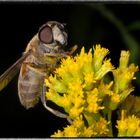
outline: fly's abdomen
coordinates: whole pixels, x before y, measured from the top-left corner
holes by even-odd
[[[23,106],[28,109],[29,108],[34,107],[38,102],[40,97],[41,91],[42,93],[42,88],[44,80],[44,76],[43,73],[39,72],[34,68],[30,66],[27,64],[22,64],[22,66],[20,72],[18,83],[18,93],[20,101]]]

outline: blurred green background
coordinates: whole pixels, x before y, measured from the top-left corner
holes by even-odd
[[[110,53],[108,56],[115,67],[119,66],[118,65],[121,50],[129,50],[131,53],[131,62],[135,63],[136,65],[140,65],[140,6],[139,2],[135,3],[129,2],[130,3],[122,2],[117,3],[111,2],[102,3],[98,2],[92,2],[88,3],[84,2],[74,3],[70,2],[66,3],[59,2],[55,3],[48,2],[24,2],[20,3],[14,2],[10,3],[2,2],[0,4],[0,72],[1,74],[18,59],[21,55],[30,39],[37,33],[39,27],[46,22],[51,20],[55,20],[63,23],[67,23],[67,27],[69,35],[68,44],[68,48],[76,44],[80,47],[77,51],[78,53],[83,45],[85,46],[87,51],[94,45],[99,44],[109,49]],[[0,97],[0,137],[49,137],[52,133],[58,129],[62,129],[62,127],[68,124],[66,120],[58,118],[53,115],[44,109],[40,102],[34,109],[26,110],[19,103],[17,92],[17,86],[18,74],[9,85],[1,92]],[[137,80],[133,82],[134,86],[136,87],[133,94],[140,96],[140,72],[136,72]]]

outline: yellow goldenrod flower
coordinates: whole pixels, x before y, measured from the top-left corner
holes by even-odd
[[[98,90],[96,87],[95,89],[90,92],[87,93],[87,106],[86,111],[88,111],[90,113],[96,113],[99,111],[97,110],[104,109],[103,105],[102,107],[100,106],[99,106],[98,102],[99,102],[102,100],[98,98],[98,93],[99,95]]]
[[[58,104],[65,108],[66,111],[69,111],[69,109],[72,105],[70,97],[69,99],[65,93],[63,96],[64,97],[60,99],[63,99],[60,101],[62,102]]]
[[[124,136],[140,136],[140,118],[138,118],[135,116],[134,115],[126,117],[123,109],[122,111],[121,118],[122,119],[117,121],[117,126],[115,127],[117,127],[119,132],[118,135],[119,137]]]
[[[84,131],[82,130],[84,126],[84,123],[82,119],[82,116],[81,116],[79,117],[78,117],[74,120],[72,124],[67,126],[68,127],[65,127],[63,131],[61,131],[59,130],[52,135],[50,136],[53,137],[59,137],[57,136],[62,137],[80,137],[81,133],[81,131]]]
[[[109,82],[111,83],[106,84],[101,81],[100,85],[98,86],[99,96],[99,97],[103,99],[105,96],[110,96],[114,93],[113,92],[111,89],[113,85],[113,81]]]
[[[120,95],[116,93],[113,93],[111,96],[110,104],[109,107],[111,110],[115,110],[118,106],[121,100],[120,97]]]
[[[84,79],[86,84],[87,83],[92,83],[96,82],[94,78],[94,73],[93,72],[91,73],[86,73]]]
[[[63,132],[62,132],[59,130],[52,135],[50,136],[53,137],[57,137],[55,138],[59,137],[57,138],[63,137]]]
[[[105,60],[100,68],[95,74],[95,76],[99,79],[103,78],[103,76],[114,69],[114,68],[111,63],[110,60],[110,59],[106,60]]]
[[[134,73],[138,71],[139,70],[138,66],[133,65],[135,64],[130,64],[128,68],[130,72],[132,72],[134,77],[134,75]],[[135,78],[135,77],[132,78],[136,79]]]
[[[79,133],[77,132],[77,128],[76,128],[72,125],[70,126],[66,126],[68,127],[64,128],[64,137],[79,137]]]
[[[63,81],[61,79],[60,81],[56,79],[56,76],[53,77],[52,75],[47,79],[45,79],[45,84],[52,89],[53,89],[58,92],[61,93],[63,93],[67,90],[65,85]]]
[[[74,106],[70,108],[72,109],[69,110],[69,116],[73,119],[81,115],[84,109],[84,107],[80,107],[78,108]]]
[[[127,68],[129,60],[130,53],[131,52],[127,51],[122,50],[121,53],[120,57],[119,68],[122,70],[126,68]]]
[[[109,51],[108,49],[100,47],[102,45],[98,45],[92,50],[91,48],[86,54],[84,47],[81,50],[80,54],[73,57],[67,57],[66,59],[62,59],[60,67],[56,68],[54,74],[44,80],[47,87],[46,98],[64,109],[73,123],[65,127],[63,131],[58,131],[51,137],[92,137],[109,136],[113,136],[111,119],[112,111],[117,109],[117,108],[134,89],[132,85],[131,86],[131,81],[135,79],[134,75],[137,70],[138,72],[138,67],[133,64],[128,65],[129,57],[130,53],[127,51],[122,51],[121,54],[119,67],[115,68],[112,64],[110,59],[105,58]],[[121,120],[117,121],[117,127],[119,131],[119,136],[130,135],[139,135],[140,131],[139,126],[139,120],[133,116],[124,119],[123,114]],[[108,72],[113,73],[113,79],[108,78]],[[132,125],[127,126],[130,121]],[[134,126],[137,121],[136,130]]]
[[[76,61],[80,68],[84,67],[85,65],[88,66],[88,64],[90,68],[91,65],[93,60],[92,59],[92,54],[91,50],[92,52],[91,48],[88,53],[85,53],[85,51],[84,46],[81,50],[80,55],[75,57],[74,58],[75,62]],[[89,70],[88,67],[87,69]],[[87,70],[86,69],[86,71],[87,71]]]
[[[84,93],[83,89],[84,85],[82,85],[81,81],[79,79],[70,83],[68,83],[68,90],[67,88],[68,92],[67,90],[68,94],[70,94],[74,97],[75,96],[79,96],[83,97],[83,91]],[[76,94],[75,95],[75,93],[76,93]]]
[[[111,101],[115,103],[119,103],[120,101],[120,95],[115,93],[113,95],[112,93],[111,100]]]
[[[108,123],[105,119],[101,118],[100,119],[99,121],[95,122],[90,126],[86,127],[83,120],[82,121],[82,116],[79,117],[73,121],[74,122],[70,125],[69,125],[62,130],[64,131],[60,131],[60,130],[54,133],[51,137],[92,137],[103,136],[107,136],[109,130],[108,129]]]
[[[81,129],[84,125],[84,121],[82,120],[83,118],[81,114],[80,116],[76,118],[73,122],[73,124],[77,129]]]
[[[103,60],[108,53],[109,53],[109,50],[105,48],[102,48],[100,44],[96,45],[96,46],[94,50],[93,61],[93,65],[95,73],[101,68]]]
[[[56,131],[53,135],[50,136],[53,137],[79,137],[80,134],[78,133],[76,128],[72,125],[70,126],[68,126],[64,128],[64,131],[60,131],[60,129],[57,133]]]
[[[106,136],[108,134],[109,130],[108,126],[109,122],[107,122],[104,118],[100,118],[100,119],[96,124],[96,131],[98,134],[98,136]]]
[[[131,80],[134,80],[135,79],[134,74],[137,70],[138,72],[138,66],[136,66],[133,64],[132,64],[128,66],[127,67],[129,58],[129,52],[127,51],[122,51],[121,54],[120,62],[119,67],[118,69],[113,70],[114,82],[115,80],[114,91],[117,93],[121,92],[126,89],[127,89],[131,82]]]
[[[92,137],[97,135],[97,132],[94,132],[93,126],[89,126],[88,128],[84,127],[83,134],[82,132],[83,137]]]
[[[91,90],[93,88],[94,84],[95,82],[96,84],[96,78],[95,80],[94,72],[89,72],[91,73],[86,73],[84,74],[84,78],[85,84],[84,82],[85,88],[83,89],[87,90]]]

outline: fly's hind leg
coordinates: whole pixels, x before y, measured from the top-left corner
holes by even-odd
[[[45,95],[46,91],[46,87],[47,86],[43,85],[41,97],[41,101],[44,107],[53,114],[61,118],[63,118],[67,119],[67,120],[71,125],[72,121],[69,117],[69,116],[65,114],[60,112],[60,111],[53,109],[48,106],[47,107]]]

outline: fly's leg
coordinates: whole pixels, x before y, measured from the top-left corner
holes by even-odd
[[[74,53],[78,47],[77,46],[76,44],[74,47],[70,48],[71,49],[67,52],[59,53],[51,54],[49,53],[45,53],[45,56],[55,57],[66,58]]]
[[[67,120],[71,125],[72,123],[72,121],[69,117],[69,116],[56,110],[51,108],[48,106],[47,107],[45,95],[46,91],[46,87],[44,84],[43,86],[42,90],[43,88],[41,96],[41,101],[44,107],[53,114],[61,118],[63,118],[67,119]]]
[[[53,109],[48,106],[47,107],[45,95],[46,91],[46,87],[47,86],[43,85],[41,97],[41,101],[44,107],[53,114],[61,118],[63,118],[67,119],[67,120],[71,125],[72,121],[69,117],[69,116],[65,114],[60,112],[60,111]],[[76,45],[70,49],[70,51],[63,53],[54,53],[56,54],[45,53],[46,56],[55,57],[65,58],[71,55],[76,51],[77,47]]]
[[[74,47],[72,47],[68,53],[70,55],[71,55],[75,52],[78,47],[76,44]]]

